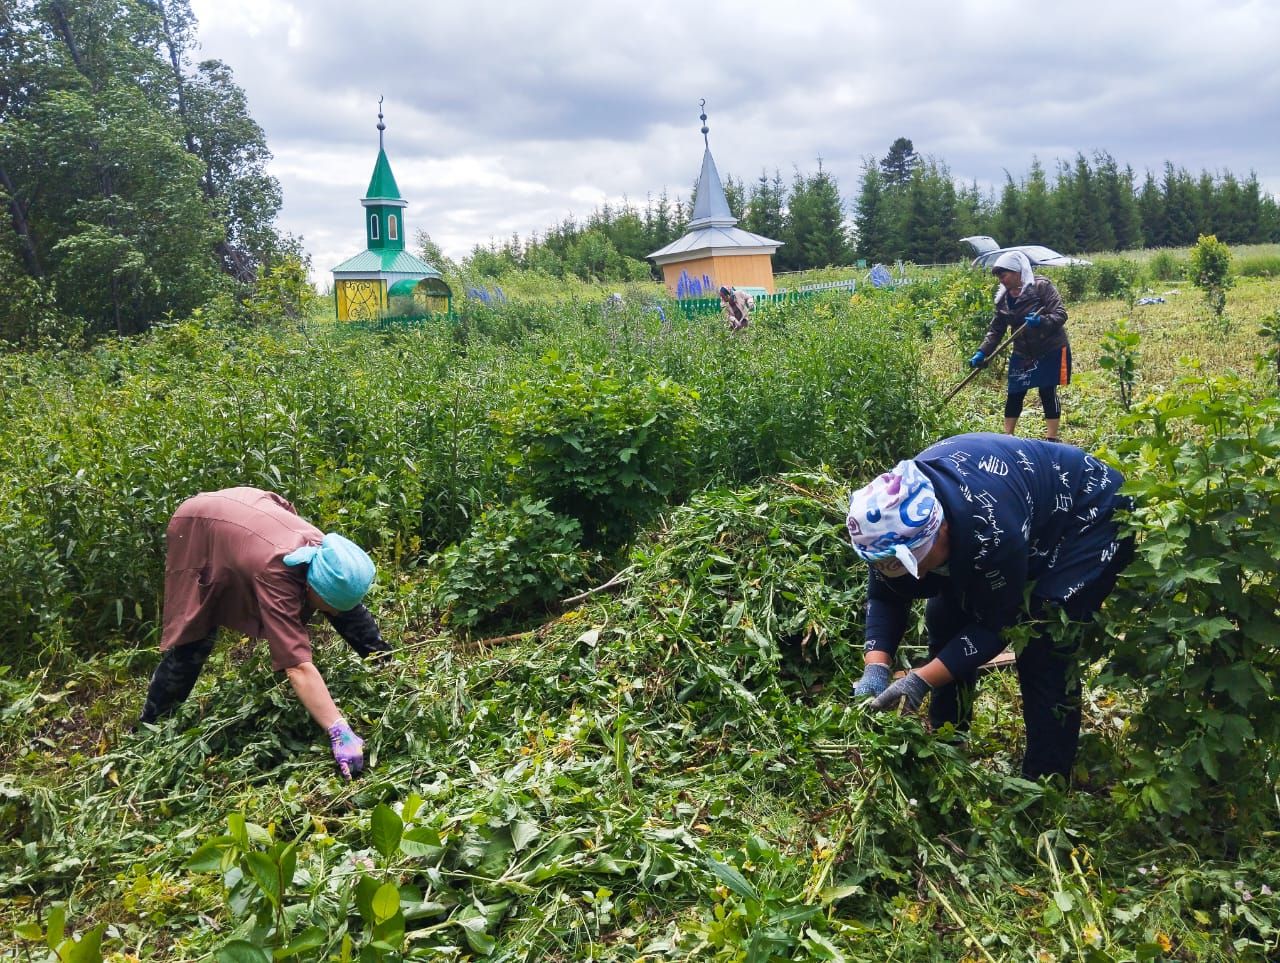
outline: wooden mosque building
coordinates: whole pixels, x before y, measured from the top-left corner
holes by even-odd
[[[715,297],[718,286],[725,285],[771,295],[775,291],[771,256],[782,243],[738,228],[736,219],[731,212],[709,146],[706,112],[701,115],[704,152],[696,193],[695,204],[687,234],[647,256],[661,268],[666,289],[674,297]]]
[[[418,316],[430,313],[448,313],[451,309],[452,294],[439,270],[405,250],[406,229],[402,213],[408,202],[402,199],[384,149],[383,136],[385,129],[380,98],[378,115],[379,151],[366,196],[361,202],[365,210],[366,250],[333,268],[335,312],[338,321],[368,321],[390,316]]]

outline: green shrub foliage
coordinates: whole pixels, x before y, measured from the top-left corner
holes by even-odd
[[[1141,334],[1135,329],[1130,327],[1127,319],[1121,318],[1104,334],[1098,361],[1099,366],[1110,372],[1116,383],[1121,403],[1127,412],[1131,409],[1138,372],[1138,350]]]
[[[1081,264],[1072,264],[1062,269],[1057,275],[1064,299],[1071,301],[1080,301],[1086,299],[1096,286],[1092,266]]]
[[[1235,284],[1231,272],[1231,254],[1228,246],[1220,241],[1213,235],[1201,235],[1196,245],[1192,248],[1190,258],[1190,276],[1194,285],[1203,291],[1205,300],[1220,322],[1225,310],[1227,291]]]
[[[1120,446],[1128,476],[1126,490],[1137,499],[1130,525],[1139,535],[1137,556],[1109,604],[1110,652],[1104,682],[1145,696],[1131,722],[1132,749],[1123,787],[1135,803],[1178,815],[1214,813],[1240,823],[1274,813],[1273,787],[1280,776],[1280,699],[1274,682],[1280,672],[1280,499],[1280,400],[1257,399],[1247,383],[1231,378],[1190,377],[1173,393],[1139,405],[1128,426],[1134,438]]]
[[[560,598],[586,575],[586,563],[579,553],[582,530],[578,520],[557,515],[548,509],[547,502],[522,498],[512,505],[483,512],[464,541],[448,547],[433,560],[438,566],[438,581],[432,599],[447,623],[468,629],[497,616],[520,616]]]
[[[1152,256],[1148,266],[1153,279],[1163,281],[1173,281],[1182,280],[1186,275],[1186,264],[1184,260],[1173,252],[1167,249],[1160,249]]]
[[[921,312],[921,318],[925,336],[932,336],[935,325],[939,324],[954,335],[958,357],[967,358],[982,340],[993,315],[993,293],[998,283],[988,272],[966,271],[948,276],[941,285],[941,290],[936,293],[936,306],[933,311]],[[913,288],[924,288],[926,285],[914,285]]]
[[[512,388],[512,404],[496,417],[516,486],[549,502],[556,512],[578,519],[588,543],[616,547],[631,539],[639,525],[688,482],[694,396],[686,389],[652,374],[632,378],[606,365],[573,369],[553,353],[545,358],[538,379],[521,381]]]
[[[1097,292],[1102,298],[1126,297],[1132,288],[1139,282],[1141,270],[1135,262],[1125,259],[1110,259],[1098,261],[1094,266]]]
[[[488,304],[454,327],[440,322],[385,332],[331,324],[219,325],[210,311],[135,340],[75,351],[0,355],[0,393],[9,405],[0,432],[0,542],[7,574],[0,592],[0,660],[22,660],[60,641],[81,652],[153,637],[161,617],[165,524],[180,502],[198,492],[245,484],[277,491],[321,529],[343,533],[375,553],[388,585],[395,571],[464,538],[482,510],[526,496],[580,522],[589,543],[612,549],[626,541],[638,523],[664,504],[719,478],[750,482],[798,463],[860,473],[910,455],[934,432],[934,417],[919,376],[914,317],[932,311],[928,297],[918,304],[888,291],[883,297],[842,294],[760,309],[745,337],[731,337],[718,317],[687,319],[635,300],[619,317],[587,302]],[[281,305],[291,297],[288,273],[279,275]]]

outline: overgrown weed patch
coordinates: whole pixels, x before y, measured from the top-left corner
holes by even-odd
[[[47,586],[64,622],[40,610],[25,631],[32,658],[0,675],[5,706],[0,748],[13,763],[0,779],[0,918],[16,958],[39,958],[65,903],[66,934],[100,935],[105,952],[165,961],[268,952],[282,959],[1145,960],[1265,959],[1280,952],[1273,813],[1230,851],[1191,844],[1191,826],[1124,806],[1115,794],[1141,696],[1101,687],[1091,674],[1081,788],[1068,792],[1011,776],[1022,730],[1010,675],[984,679],[972,736],[960,743],[909,718],[867,719],[846,697],[858,669],[863,578],[842,538],[843,493],[860,475],[913,452],[937,423],[922,411],[951,374],[956,348],[936,332],[907,368],[864,371],[840,354],[884,337],[883,325],[855,334],[823,329],[900,316],[909,353],[928,301],[896,293],[824,300],[821,315],[764,318],[752,343],[692,325],[673,335],[637,320],[627,339],[579,319],[545,337],[512,319],[513,348],[474,332],[461,355],[440,335],[418,331],[352,347],[186,329],[97,356],[5,360],[0,380],[27,402],[6,461],[5,544],[39,562],[17,584]],[[514,378],[533,378],[547,339],[571,344],[582,358],[647,365],[723,404],[707,410],[702,482],[686,505],[667,507],[631,548],[621,594],[598,593],[531,633],[488,646],[442,635],[419,562],[425,549],[459,538],[480,506],[508,501],[488,419]],[[128,734],[155,654],[144,643],[154,603],[154,532],[181,491],[241,472],[272,485],[296,477],[328,526],[349,523],[374,538],[387,571],[375,601],[388,635],[405,643],[387,666],[367,667],[324,631],[316,653],[368,746],[372,771],[350,785],[331,774],[326,750],[287,687],[272,678],[260,650],[223,639],[189,703],[157,730]],[[1082,382],[1067,436],[1086,444],[1121,435],[1105,383]],[[981,424],[996,409],[980,389],[941,414],[956,426]],[[1094,308],[1099,331],[1114,322],[1115,301],[1072,307],[1082,352]],[[1252,352],[1243,322],[1211,359],[1233,367]],[[102,537],[101,572],[88,571],[72,533]],[[351,370],[294,384],[294,365],[321,366],[342,360]],[[1143,386],[1173,382],[1161,355],[1146,353]],[[1275,290],[1248,279],[1230,293],[1245,306]],[[286,428],[303,425],[324,433],[314,448],[292,446]],[[83,576],[99,595],[61,599]],[[126,562],[142,565],[119,582],[105,577]],[[821,468],[775,477],[792,460]]]

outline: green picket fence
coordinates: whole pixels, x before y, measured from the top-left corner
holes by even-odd
[[[834,290],[854,291],[855,281],[839,281],[807,286],[802,289],[778,292],[774,294],[754,294],[756,309],[769,305],[780,305],[800,302]],[[692,320],[694,317],[720,313],[723,307],[719,297],[711,298],[684,299],[677,302],[678,306],[687,319]]]

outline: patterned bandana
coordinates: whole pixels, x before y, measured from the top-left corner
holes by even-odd
[[[865,561],[872,562],[895,558],[913,577],[918,577],[918,562],[924,558],[932,547],[943,520],[943,513],[930,481],[912,460],[904,460],[860,490],[852,493],[846,523],[854,550]]]

